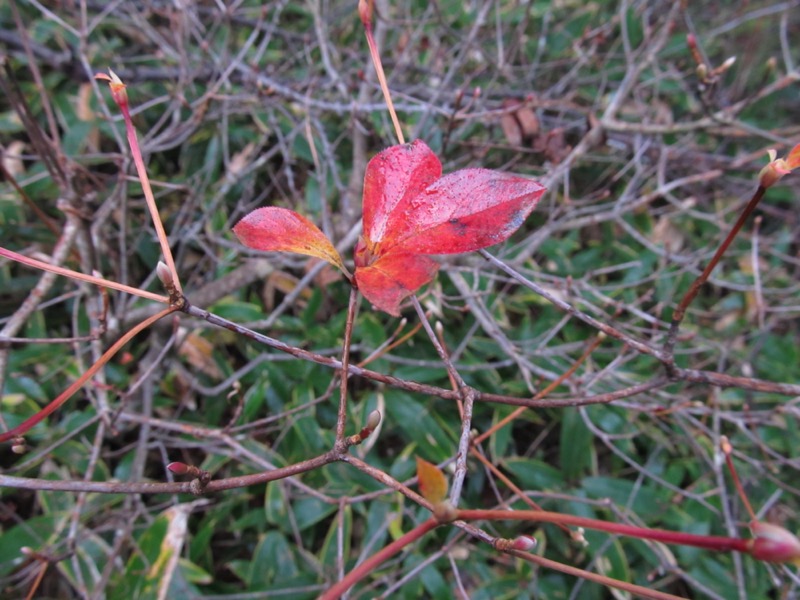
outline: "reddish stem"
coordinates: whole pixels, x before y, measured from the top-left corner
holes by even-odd
[[[84,281],[96,285],[128,293],[159,302],[165,303],[169,303],[169,299],[165,296],[144,290],[139,289],[113,281],[89,275],[76,271],[34,259],[20,254],[2,247],[0,247],[0,256],[7,258],[36,269],[54,273],[77,280]]]
[[[618,580],[545,558],[532,553],[515,550],[507,550],[508,553],[534,564],[603,585],[625,591],[640,597],[655,600],[685,600],[681,597],[655,590],[651,590],[638,585]]]
[[[373,0],[359,0],[358,9],[359,15],[365,30],[365,34],[374,66],[376,70],[377,75],[397,137],[400,144],[405,144],[404,137],[393,103],[377,46],[372,30]]]
[[[589,345],[581,356],[573,364],[570,368],[540,391],[533,396],[533,400],[538,400],[545,397],[556,388],[575,373],[580,366],[602,342],[605,338],[604,334],[600,333]],[[495,424],[489,429],[475,438],[472,443],[476,446],[522,414],[528,407],[521,406]]]
[[[319,597],[319,600],[333,600],[338,598],[354,585],[369,574],[381,564],[396,554],[405,547],[435,528],[440,524],[434,519],[429,519],[424,522],[385,547],[354,568],[341,580],[335,584]]]
[[[701,287],[705,283],[725,252],[733,241],[747,219],[764,196],[767,189],[760,184],[755,193],[718,249],[702,273],[694,281],[673,314],[670,328],[665,346],[666,352],[671,353],[677,339],[677,331],[684,317],[687,308],[697,295]]]
[[[347,401],[348,381],[350,358],[350,352],[352,341],[352,335],[359,297],[357,289],[353,286],[350,293],[346,323],[344,335],[342,358],[341,360],[342,366],[340,374],[340,396],[336,428],[336,442],[337,448],[340,452],[344,450],[346,421],[347,415]]]
[[[173,282],[178,293],[182,293],[182,288],[165,229],[159,214],[139,145],[136,132],[127,105],[120,106],[125,121],[127,138],[146,201],[161,247],[164,258],[173,278]]]
[[[750,553],[753,541],[746,539],[692,534],[659,529],[646,528],[588,518],[545,511],[471,510],[459,510],[456,518],[464,520],[513,520],[545,522],[574,526],[671,544],[689,546],[720,551],[734,551],[744,553]]]
[[[727,437],[722,435],[721,444],[721,449],[725,457],[726,463],[734,483],[736,490],[750,517],[753,522],[757,521],[755,513],[746,495],[732,459],[732,447]]]
[[[171,306],[165,309],[141,322],[128,331],[103,354],[99,360],[95,363],[63,392],[42,409],[19,425],[4,433],[0,434],[0,443],[5,442],[28,431],[60,407],[98,371],[126,344],[137,334],[162,318],[177,310],[177,306]]]

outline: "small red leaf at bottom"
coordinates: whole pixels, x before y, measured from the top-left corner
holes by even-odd
[[[399,306],[401,302],[435,277],[439,266],[435,261],[425,256],[403,253],[391,253],[378,259],[370,265],[365,267],[358,267],[355,272],[355,280],[358,288],[365,298],[381,310],[395,316],[400,316]]]
[[[294,211],[279,207],[264,207],[255,210],[243,218],[232,230],[244,245],[257,250],[293,252],[320,258],[345,271],[341,257],[327,237],[310,221]]]

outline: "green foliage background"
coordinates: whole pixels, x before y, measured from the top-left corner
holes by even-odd
[[[767,149],[798,142],[797,2],[537,1],[468,1],[377,3],[379,45],[404,129],[439,152],[446,171],[479,165],[541,178],[551,190],[521,231],[493,253],[582,311],[656,346],[662,345],[671,311],[723,238],[753,191]],[[0,7],[0,62],[40,127],[50,135],[43,99],[51,104],[59,147],[102,275],[159,292],[153,269],[160,254],[131,165],[117,109],[90,75],[111,66],[126,82],[159,205],[190,301],[293,345],[335,356],[340,355],[349,288],[298,256],[260,256],[239,246],[230,229],[249,210],[271,203],[306,214],[349,254],[357,236],[364,160],[396,140],[373,75],[355,3],[321,0],[302,2],[194,2],[40,3],[18,1]],[[52,559],[36,594],[42,598],[310,598],[428,515],[424,510],[361,472],[339,462],[297,477],[209,496],[82,494],[0,487],[0,596],[24,598],[45,563],[23,553],[26,546]],[[333,443],[337,396],[329,369],[288,357],[224,330],[184,319],[179,330],[159,326],[138,337],[80,394],[27,435],[28,453],[0,450],[2,473],[26,478],[102,481],[165,481],[170,460],[195,464],[219,479],[289,465],[327,451]],[[530,410],[483,445],[487,456],[544,509],[695,533],[746,535],[747,518],[719,457],[718,442],[726,434],[749,499],[762,516],[797,530],[797,397],[676,381],[611,404]],[[773,189],[691,307],[676,354],[678,366],[776,382],[800,383],[800,231],[796,177]],[[467,383],[485,392],[530,397],[569,368],[598,333],[474,256],[443,259],[442,273],[423,299]],[[797,597],[795,572],[744,558],[586,533],[587,546],[575,545],[557,527],[493,523],[483,528],[494,536],[535,535],[538,553],[561,562],[688,597],[735,598]],[[353,591],[352,598],[606,598],[607,589],[506,556],[456,530],[441,528],[387,563]],[[353,379],[348,432],[355,433],[375,407],[385,416],[380,433],[353,452],[401,482],[413,478],[415,455],[437,463],[453,458],[461,427],[455,403]],[[13,427],[56,396],[93,362],[98,345],[79,342],[8,345],[0,406],[5,427]],[[658,360],[606,339],[582,367],[547,398],[579,400],[652,380],[663,372]],[[32,338],[86,336],[93,326],[95,290],[58,279],[18,336]],[[31,134],[8,95],[0,99],[0,137],[7,161],[14,141],[26,142],[16,179],[35,204],[61,228],[61,187],[29,145]],[[57,238],[5,178],[0,183],[1,246],[29,255],[50,254]],[[449,388],[446,372],[423,331],[369,364],[374,371]],[[526,506],[476,461],[470,460],[463,507]],[[394,336],[399,321],[362,305],[354,331],[354,361],[361,361]],[[0,315],[7,324],[40,275],[11,261],[0,264]],[[111,294],[103,349],[150,310],[148,302]],[[528,102],[540,122],[540,134],[514,144],[500,122],[509,101]],[[703,83],[685,41],[693,31],[711,68],[736,55],[734,66]],[[483,432],[514,408],[479,401],[473,427]],[[584,142],[593,120],[605,118],[602,139]],[[166,540],[170,530],[181,539],[176,564]],[[100,426],[103,402],[114,421]]]

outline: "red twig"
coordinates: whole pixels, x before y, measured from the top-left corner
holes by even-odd
[[[505,520],[545,522],[575,526],[643,539],[720,551],[734,551],[749,554],[753,540],[716,536],[707,536],[657,529],[646,528],[588,518],[545,511],[471,510],[459,510],[457,518],[465,520]]]
[[[170,306],[136,325],[127,332],[104,353],[101,358],[90,367],[75,381],[49,404],[19,425],[4,433],[0,434],[0,444],[25,433],[59,408],[96,373],[126,344],[137,334],[162,318],[178,310],[177,306]]]
[[[334,600],[338,598],[354,585],[368,575],[381,564],[399,552],[404,548],[438,526],[438,522],[431,518],[416,527],[382,549],[357,566],[341,580],[335,584],[319,597],[319,600]]]

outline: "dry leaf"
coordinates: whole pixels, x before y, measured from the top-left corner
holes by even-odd
[[[249,142],[242,150],[233,155],[228,165],[227,173],[229,178],[234,179],[238,178],[239,174],[250,164],[253,153],[255,149],[255,144]]]
[[[343,276],[341,272],[328,264],[325,264],[314,280],[315,285],[320,288],[326,288],[331,285],[331,284],[341,280]],[[321,262],[319,259],[310,258],[306,263],[304,267],[305,274],[309,272]]]
[[[79,88],[77,99],[76,114],[81,121],[89,123],[96,123],[96,117],[95,113],[92,109],[91,103],[94,92],[92,85],[89,83],[83,83]],[[91,151],[97,151],[100,143],[99,132],[99,128],[93,125],[89,130],[84,139],[87,149]]]
[[[530,107],[523,106],[517,110],[516,117],[522,131],[523,138],[528,141],[532,141],[540,132],[540,122],[534,111]]]
[[[95,121],[95,114],[91,107],[91,101],[93,97],[93,86],[89,83],[84,83],[79,86],[77,100],[76,113],[78,118],[82,121],[89,122]]]
[[[523,132],[517,119],[514,112],[504,112],[500,119],[500,124],[507,142],[510,146],[518,147],[522,145],[523,141]],[[508,108],[510,103],[511,107],[516,103],[513,101],[507,100],[503,102],[503,108]]]
[[[674,226],[668,216],[661,216],[658,220],[653,228],[651,239],[656,245],[661,245],[669,253],[673,254],[679,252],[684,244],[684,237],[680,229]]]
[[[180,347],[179,353],[191,366],[212,378],[217,379],[222,379],[222,374],[219,368],[213,359],[213,345],[208,340],[193,332],[186,334],[183,342]]]
[[[565,132],[563,128],[556,128],[546,134],[544,142],[544,152],[546,159],[555,165],[560,163],[570,152],[572,148],[566,142]]]
[[[2,164],[5,171],[10,175],[16,179],[25,174],[25,168],[24,163],[21,157],[25,152],[26,144],[21,141],[17,140],[11,142],[2,153]]]
[[[275,301],[276,293],[290,294],[297,286],[299,279],[288,273],[280,271],[274,271],[266,278],[262,296],[262,300],[267,311],[271,311],[275,306]],[[301,291],[297,300],[297,306],[302,309],[307,305],[307,301],[312,297],[312,290],[307,287]]]

